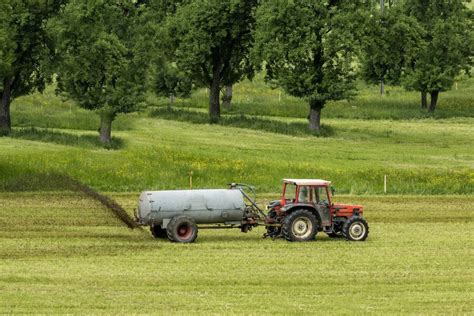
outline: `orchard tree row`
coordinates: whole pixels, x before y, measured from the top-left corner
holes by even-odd
[[[439,93],[450,89],[456,76],[471,71],[474,45],[473,14],[461,0],[400,0],[394,1],[344,0],[115,0],[6,0],[0,2],[0,132],[7,135],[11,132],[10,104],[13,99],[36,90],[42,91],[51,80],[57,81],[57,91],[75,101],[79,106],[96,112],[101,117],[100,138],[103,143],[110,142],[112,122],[117,114],[135,111],[143,104],[145,92],[150,91],[163,96],[187,96],[194,88],[209,87],[209,114],[211,123],[220,121],[221,93],[225,102],[230,102],[233,85],[245,78],[252,79],[254,73],[264,68],[267,81],[308,102],[309,129],[319,132],[321,112],[327,102],[351,98],[355,93],[355,80],[359,74],[366,82],[380,84],[382,94],[385,84],[400,85],[420,92],[421,106],[431,112],[435,110]]]

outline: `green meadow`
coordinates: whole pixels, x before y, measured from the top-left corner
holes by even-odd
[[[205,109],[198,107],[185,107],[184,104],[202,104],[205,90],[198,90],[190,99],[180,100],[171,108],[166,105],[167,100],[154,98],[157,102],[137,113],[119,116],[113,126],[113,141],[110,148],[103,148],[98,139],[98,116],[55,96],[52,86],[42,95],[37,94],[17,99],[13,105],[14,130],[11,137],[0,139],[0,190],[34,190],[41,178],[37,173],[64,172],[102,191],[137,192],[146,188],[171,189],[188,187],[190,172],[196,188],[224,187],[231,182],[242,182],[254,185],[260,193],[277,192],[280,188],[280,180],[285,177],[306,177],[330,179],[340,194],[383,194],[383,179],[386,174],[388,181],[387,194],[473,194],[474,182],[473,168],[474,146],[472,101],[474,94],[474,79],[459,82],[458,89],[441,94],[439,108],[432,118],[418,109],[418,93],[402,92],[379,96],[375,87],[363,87],[360,94],[353,101],[330,104],[323,110],[321,135],[312,135],[308,130],[305,115],[308,106],[302,101],[283,96],[282,103],[260,96],[282,93],[265,86],[257,79],[255,91],[247,81],[236,87],[233,108],[225,112],[221,124],[209,125]],[[408,106],[415,115],[410,119],[402,119]],[[253,104],[239,102],[246,96]],[[300,114],[291,116],[290,109]],[[42,188],[55,186],[42,184]],[[360,111],[357,115],[350,111]]]
[[[148,107],[137,113],[119,116],[113,125],[113,143],[106,149],[98,140],[98,116],[54,95],[54,87],[48,87],[44,94],[35,94],[16,99],[12,106],[13,134],[0,140],[0,314],[191,314],[360,314],[365,313],[468,314],[473,312],[474,271],[472,267],[474,228],[474,111],[474,79],[462,79],[456,89],[441,94],[438,109],[431,116],[419,110],[419,94],[390,86],[385,96],[378,95],[376,86],[361,86],[359,94],[353,100],[330,103],[323,111],[321,136],[307,132],[307,104],[267,86],[258,77],[255,83],[244,82],[235,86],[233,107],[224,110],[220,124],[208,124],[206,113],[207,91],[197,90],[189,99],[179,99],[170,107],[167,99],[148,96]],[[201,230],[195,244],[176,244],[152,238],[147,230],[128,230],[108,210],[80,194],[71,192],[44,175],[65,173],[114,198],[131,213],[137,202],[139,192],[146,189],[189,189],[189,176],[192,172],[193,188],[224,188],[231,182],[249,183],[256,187],[259,202],[263,204],[279,195],[282,177],[330,179],[336,189],[336,201],[363,204],[370,231],[367,241],[359,243],[329,238],[321,232],[315,242],[297,243],[262,238],[263,227],[244,234],[236,230]],[[386,194],[382,183],[385,174],[388,181]]]
[[[233,230],[201,230],[194,244],[178,244],[152,238],[148,231],[128,230],[105,209],[80,195],[64,192],[20,193],[0,193],[0,266],[1,314],[190,314],[384,314],[470,314],[474,308],[473,297],[472,241],[474,237],[473,210],[474,198],[470,196],[339,196],[336,201],[363,203],[366,207],[365,215],[370,225],[370,234],[368,240],[360,243],[330,238],[320,232],[315,242],[290,243],[282,239],[262,239],[263,229],[256,229],[246,234]],[[136,193],[112,193],[112,197],[130,210],[136,205]]]

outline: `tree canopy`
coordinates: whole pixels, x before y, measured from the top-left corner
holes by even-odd
[[[405,68],[407,64],[411,64],[418,54],[422,44],[423,30],[418,23],[415,18],[408,16],[404,14],[402,5],[395,5],[382,11],[377,7],[373,7],[366,25],[363,39],[361,65],[362,75],[363,79],[369,83],[381,83],[383,88],[383,84],[392,84],[399,85]]]
[[[309,107],[309,128],[319,134],[321,112],[328,102],[352,98],[356,91],[355,80],[359,72],[368,83],[402,84],[407,89],[421,91],[422,105],[426,105],[426,95],[431,94],[430,112],[435,110],[439,92],[450,89],[456,77],[465,73],[469,74],[474,64],[474,14],[462,0],[388,0],[388,9],[380,2],[384,10],[380,10],[376,0],[224,0],[220,1],[198,0],[46,0],[38,1],[11,0],[0,2],[0,134],[8,134],[11,129],[10,104],[12,99],[36,90],[42,90],[52,77],[57,81],[57,89],[81,106],[100,115],[100,139],[105,143],[110,142],[112,123],[117,114],[135,111],[140,107],[148,90],[162,96],[187,96],[193,87],[209,87],[209,115],[212,123],[220,119],[220,92],[225,88],[224,102],[230,103],[233,85],[246,77],[251,79],[256,71],[264,68],[266,81],[283,88],[288,94],[307,100]]]
[[[175,97],[188,97],[191,93],[193,86],[192,79],[189,74],[178,68],[174,60],[173,47],[173,43],[168,34],[165,24],[166,18],[175,14],[178,7],[184,0],[167,1],[159,0],[146,0],[142,1],[143,7],[143,11],[140,17],[143,32],[140,32],[144,39],[140,42],[146,46],[146,50],[150,52],[149,59],[151,64],[148,81],[150,87],[152,92],[159,96],[166,97],[170,97],[171,104]]]
[[[168,19],[168,26],[169,38],[173,41],[175,61],[179,69],[189,75],[196,86],[207,86],[210,90],[209,112],[211,123],[220,119],[220,89],[225,85],[230,85],[239,81],[245,76],[252,77],[253,69],[249,56],[250,50],[253,44],[252,31],[255,25],[254,11],[259,1],[255,0],[228,0],[218,1],[196,0],[178,7],[175,15]]]
[[[100,138],[103,143],[110,143],[111,125],[117,113],[127,113],[137,110],[144,97],[147,69],[148,65],[146,45],[142,45],[138,20],[141,6],[135,4],[130,1],[122,0],[112,2],[91,0],[71,0],[65,7],[60,17],[51,23],[51,32],[56,36],[58,61],[56,66],[58,89],[74,100],[83,108],[96,111],[101,117]]]
[[[45,29],[45,22],[56,14],[61,5],[65,1],[59,0],[31,1],[10,0],[0,2],[0,40],[1,44],[0,49],[0,95],[1,99],[0,114],[0,134],[9,134],[11,130],[10,104],[12,99],[27,94],[36,89],[43,90],[50,74],[46,69],[52,55],[52,43]]]
[[[257,18],[256,43],[255,55],[265,66],[267,80],[281,87],[291,95],[303,98],[308,101],[310,108],[309,117],[310,121],[309,128],[320,133],[320,117],[322,109],[328,101],[345,99],[351,97],[354,93],[355,86],[354,82],[356,75],[354,64],[356,53],[358,48],[357,37],[360,33],[363,22],[363,16],[359,10],[367,5],[362,2],[332,1],[296,0],[292,1],[265,1],[258,10]]]
[[[405,2],[405,8],[406,14],[415,18],[424,30],[424,35],[421,41],[421,49],[411,63],[407,66],[403,83],[406,88],[419,91],[423,94],[431,93],[431,101],[428,111],[433,112],[436,108],[439,92],[451,89],[456,76],[462,71],[469,73],[474,62],[473,58],[474,44],[473,12],[465,6],[464,1],[458,0],[449,1],[437,0]]]

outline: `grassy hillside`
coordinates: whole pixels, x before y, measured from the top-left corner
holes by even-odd
[[[388,174],[388,193],[417,194],[472,194],[474,187],[474,147],[473,118],[468,115],[442,119],[424,118],[405,120],[375,119],[384,116],[385,107],[375,108],[370,101],[362,99],[358,101],[371,115],[371,119],[341,118],[323,118],[324,129],[322,137],[311,136],[307,131],[305,118],[276,116],[280,110],[277,106],[268,109],[268,115],[256,117],[226,114],[222,125],[205,124],[207,117],[199,108],[191,113],[189,108],[171,111],[156,109],[150,118],[148,111],[119,117],[114,126],[112,150],[103,149],[97,140],[98,119],[94,113],[79,109],[69,102],[58,100],[51,88],[43,95],[38,94],[17,99],[13,105],[14,132],[12,137],[0,138],[0,191],[48,189],[58,190],[53,184],[46,184],[37,173],[52,172],[68,173],[100,190],[113,191],[139,191],[146,188],[169,189],[188,187],[188,173],[193,172],[193,182],[196,188],[223,187],[234,181],[250,183],[256,186],[259,192],[277,192],[280,188],[280,179],[286,177],[310,177],[331,179],[340,193],[365,194],[379,194],[383,192],[383,177]],[[459,104],[452,100],[451,107],[460,107],[459,113],[472,114],[472,81],[468,81],[451,93],[465,101]],[[380,100],[390,103],[399,99],[391,94]],[[249,97],[258,98],[261,90],[255,90]],[[272,89],[260,87],[265,93],[273,93]],[[403,107],[390,110],[403,113]],[[440,104],[439,112],[448,111]],[[259,106],[266,107],[266,103],[262,101]],[[189,124],[190,120],[200,124]],[[257,80],[257,86],[264,84]],[[381,98],[372,94],[371,98]]]
[[[114,191],[138,191],[146,188],[169,189],[187,187],[189,171],[194,171],[194,187],[222,187],[233,181],[252,183],[262,192],[277,192],[280,187],[280,179],[284,177],[317,177],[331,179],[340,193],[382,193],[383,174],[388,174],[390,193],[472,193],[473,141],[472,126],[469,121],[454,121],[439,123],[431,121],[394,123],[390,121],[379,121],[375,127],[370,122],[353,120],[333,120],[329,121],[337,132],[336,136],[324,138],[308,137],[293,137],[244,129],[204,125],[191,125],[184,123],[144,118],[136,118],[134,130],[115,133],[125,145],[119,150],[108,150],[97,147],[93,143],[62,145],[40,141],[4,137],[1,141],[0,169],[2,176],[2,186],[4,190],[17,189],[25,190],[44,189],[45,185],[35,180],[34,173],[57,171],[67,173],[101,190]],[[62,134],[95,136],[94,132],[73,132],[62,130]],[[55,135],[58,130],[45,132]]]
[[[236,230],[200,231],[196,244],[177,244],[153,239],[148,232],[131,231],[121,225],[106,211],[93,202],[75,194],[65,193],[0,193],[0,283],[1,295],[0,314],[55,314],[59,313],[90,314],[186,314],[190,312],[202,314],[363,314],[367,313],[464,314],[472,312],[473,275],[471,242],[474,237],[472,198],[456,196],[434,197],[407,196],[367,197],[340,196],[337,201],[362,203],[367,206],[365,214],[370,225],[369,239],[361,244],[318,235],[316,242],[290,243],[283,240],[262,239],[262,228],[243,234]],[[115,194],[115,198],[129,209],[135,206],[136,194]]]
[[[351,100],[347,101],[329,102],[322,112],[322,119],[329,118],[368,119],[383,119],[400,120],[409,119],[467,117],[474,117],[474,112],[472,108],[472,98],[474,94],[474,79],[461,78],[452,90],[440,94],[439,102],[437,111],[431,115],[420,109],[420,94],[416,92],[406,92],[403,88],[388,86],[384,96],[379,95],[379,86],[368,86],[359,82],[357,95]],[[271,89],[264,82],[261,74],[253,82],[245,81],[236,85],[234,89],[234,95],[232,109],[224,109],[223,113],[269,116],[306,118],[309,111],[309,105],[303,100],[287,95],[280,89]],[[195,108],[208,109],[208,90],[200,89],[188,99],[178,99],[174,104],[181,108]],[[158,106],[164,106],[169,104],[169,100],[150,96],[149,102]]]

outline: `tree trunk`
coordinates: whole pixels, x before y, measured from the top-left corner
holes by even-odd
[[[310,109],[309,120],[309,128],[312,132],[313,131],[318,134],[320,133],[320,127],[321,109],[320,107],[316,108],[315,107],[311,107]]]
[[[4,83],[4,89],[1,95],[0,118],[0,136],[3,135],[9,135],[11,131],[11,118],[10,113],[11,91],[11,81],[9,80],[5,80]]]
[[[213,78],[212,82],[210,86],[210,99],[209,108],[210,122],[212,123],[216,123],[219,121],[220,117],[220,79],[219,75],[214,75]]]
[[[170,94],[169,101],[169,106],[168,106],[171,110],[171,108],[174,104],[175,98],[174,94]]]
[[[100,136],[100,140],[103,144],[108,145],[110,145],[111,141],[111,133],[112,123],[115,117],[114,113],[107,111],[103,111],[105,112],[100,113],[100,126],[99,130]]]
[[[434,91],[430,93],[431,97],[430,105],[427,111],[431,113],[435,111],[438,99],[439,91]]]
[[[385,93],[384,82],[382,79],[380,82],[380,94],[383,96]]]
[[[426,109],[427,107],[427,92],[425,91],[421,91],[421,109]]]
[[[209,86],[210,90],[209,99],[209,109],[210,123],[217,123],[220,119],[220,91],[221,85],[222,71],[224,66],[220,49],[217,47],[211,48],[212,56],[212,77],[209,78]]]
[[[233,95],[233,86],[231,85],[227,85],[225,87],[224,94],[222,97],[222,101],[225,108],[229,109],[231,108],[231,103]]]

